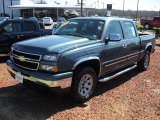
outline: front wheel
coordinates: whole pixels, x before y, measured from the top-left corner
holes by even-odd
[[[95,90],[97,83],[97,76],[93,68],[89,67],[83,67],[79,69],[74,73],[72,88],[71,91],[71,97],[77,102],[81,102],[81,103],[86,101],[90,99],[90,98],[93,94]]]
[[[146,23],[144,26],[145,29],[149,29],[150,27],[150,25]]]
[[[148,51],[146,51],[145,55],[142,60],[140,60],[137,64],[138,69],[143,71],[147,70],[148,66],[149,68],[150,58],[150,52]]]

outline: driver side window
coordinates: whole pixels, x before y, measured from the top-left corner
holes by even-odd
[[[12,32],[13,31],[12,27],[12,23],[10,23],[6,25],[5,24],[4,28],[6,32]]]
[[[122,40],[123,36],[122,29],[120,23],[121,22],[115,21],[113,21],[109,23],[107,32],[107,36],[109,36],[111,34],[119,34]]]
[[[17,32],[21,32],[22,31],[21,26],[22,25],[18,22],[10,22],[4,26],[5,31],[8,33]]]

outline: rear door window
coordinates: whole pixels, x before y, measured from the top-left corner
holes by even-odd
[[[132,22],[128,21],[124,21],[123,23],[122,21],[124,34],[125,39],[128,39],[137,37],[136,31],[134,26]]]
[[[154,20],[156,21],[160,21],[160,17],[155,17]]]
[[[36,31],[36,27],[34,23],[35,22],[29,21],[24,21],[25,25],[25,31],[29,32],[34,31]]]

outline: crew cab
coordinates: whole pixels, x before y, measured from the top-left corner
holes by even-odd
[[[52,30],[45,30],[41,29],[39,23],[35,20],[29,20],[19,19],[16,19],[12,20],[7,20],[0,22],[0,55],[9,53],[10,51],[11,45],[14,43],[24,40],[37,37],[46,35],[50,35],[52,34]]]
[[[148,35],[138,34],[135,24],[132,20],[128,19],[107,17],[81,17],[79,18],[74,18],[69,21],[64,23],[60,28],[56,30],[54,35],[38,38],[16,43],[12,47],[10,59],[7,61],[8,69],[11,75],[17,80],[21,83],[26,83],[26,82],[48,86],[56,91],[62,91],[66,90],[70,92],[71,96],[75,101],[80,102],[84,102],[89,99],[94,93],[96,89],[97,82],[105,82],[122,74],[137,67],[138,69],[143,70],[147,70],[150,60],[150,54],[154,52],[155,42],[155,35]]]
[[[154,20],[152,20],[141,19],[140,23],[141,21],[141,25],[143,25],[145,29],[152,29],[154,27],[160,27],[160,16],[156,16],[152,19]]]

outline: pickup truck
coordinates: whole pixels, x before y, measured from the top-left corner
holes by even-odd
[[[141,25],[143,25],[145,29],[152,29],[154,27],[160,27],[160,16],[157,16],[152,19],[154,20],[149,20],[141,19],[140,23],[141,21]]]
[[[46,35],[50,35],[52,34],[52,30],[45,30],[41,29],[39,23],[35,20],[14,19],[15,20],[9,20],[1,21],[0,24],[0,55],[2,56],[10,52],[11,45],[14,43],[24,40],[37,37]]]
[[[69,21],[64,23],[61,27],[56,30],[54,35],[38,38],[16,43],[12,46],[10,59],[7,61],[8,69],[12,77],[21,83],[32,83],[39,86],[43,85],[51,88],[57,92],[61,92],[68,91],[73,99],[78,102],[84,102],[91,98],[94,93],[96,89],[97,82],[105,82],[122,74],[137,67],[140,70],[147,70],[150,60],[150,54],[154,52],[155,46],[155,35],[148,35],[138,34],[135,24],[132,20],[128,19],[107,17],[81,17],[79,18],[74,18]]]

